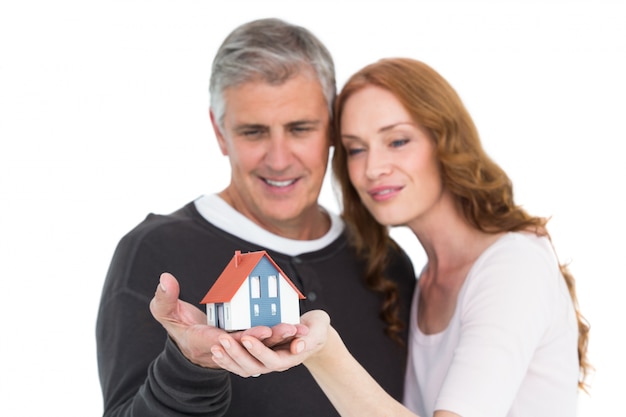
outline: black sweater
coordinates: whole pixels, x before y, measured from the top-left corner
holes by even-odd
[[[183,356],[162,327],[150,314],[149,306],[162,272],[170,272],[180,281],[180,299],[204,308],[199,302],[237,250],[245,252],[265,249],[307,298],[301,302],[301,313],[313,309],[322,309],[329,313],[332,323],[353,355],[386,390],[399,401],[402,397],[406,351],[384,334],[385,323],[379,318],[382,296],[366,288],[364,281],[364,263],[358,260],[344,233],[332,243],[321,250],[292,257],[243,240],[212,225],[199,214],[192,202],[171,215],[151,215],[121,239],[115,252],[104,284],[96,328],[98,363],[106,416],[293,416],[302,417],[337,416],[336,412],[308,372],[302,365],[281,373],[267,374],[257,378],[242,378],[222,370],[207,369],[194,365]],[[387,275],[397,282],[400,292],[401,319],[406,323],[415,281],[414,269],[405,253],[392,251]]]

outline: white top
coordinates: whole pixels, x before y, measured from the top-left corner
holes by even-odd
[[[564,279],[560,273],[554,251],[548,239],[525,233],[508,233],[483,252],[471,268],[458,296],[455,312],[446,330],[438,334],[428,335],[422,333],[417,326],[418,288],[412,306],[409,362],[407,367],[404,402],[407,407],[422,417],[432,417],[435,410],[447,410],[465,417],[575,417],[578,389],[577,322],[573,305]]]
[[[244,240],[287,255],[294,256],[323,249],[340,236],[344,229],[344,222],[339,216],[326,210],[331,220],[331,227],[325,235],[317,239],[311,240],[296,240],[282,237],[274,234],[264,229],[236,210],[216,194],[208,194],[200,197],[194,201],[195,207],[204,218],[217,227]]]

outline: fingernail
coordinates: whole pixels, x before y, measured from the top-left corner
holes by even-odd
[[[211,349],[213,356],[219,359],[221,359],[223,356],[220,350],[218,349]]]
[[[245,348],[250,349],[252,348],[252,344],[249,340],[245,339],[247,340],[242,340],[242,343]]]
[[[158,287],[159,287],[161,291],[166,292],[166,288],[165,287],[162,283],[161,278],[162,280],[162,275],[159,280],[159,284]]]
[[[299,341],[296,345],[296,353],[300,353],[304,350],[305,346],[305,342],[303,341]]]
[[[228,340],[226,339],[221,339],[219,340],[222,345],[225,349],[229,349],[230,348],[230,344]]]

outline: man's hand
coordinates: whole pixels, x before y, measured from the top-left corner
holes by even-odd
[[[223,368],[243,377],[256,376],[266,373],[286,370],[309,360],[320,353],[325,346],[330,334],[338,337],[330,325],[330,319],[324,311],[315,310],[305,313],[301,318],[301,323],[298,327],[298,332],[294,337],[284,338],[289,343],[284,343],[268,348],[268,343],[258,338],[251,332],[247,331],[239,335],[237,342],[228,334],[219,337],[221,345],[214,345],[211,349],[214,356],[213,360]]]
[[[213,354],[210,350],[215,346],[221,346],[225,343],[239,344],[242,336],[246,335],[261,341],[267,346],[280,349],[286,346],[294,337],[305,334],[307,329],[300,325],[280,324],[271,328],[263,326],[254,327],[241,332],[228,333],[222,329],[207,325],[206,315],[196,307],[179,299],[179,285],[174,276],[168,273],[163,273],[160,278],[160,282],[156,290],[155,295],[150,304],[150,310],[155,319],[160,322],[186,358],[193,363],[200,366],[210,368],[221,368],[213,360]]]

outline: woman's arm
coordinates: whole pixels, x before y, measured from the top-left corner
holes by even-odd
[[[272,350],[254,337],[245,335],[241,336],[241,346],[227,335],[221,338],[222,346],[212,349],[215,362],[226,369],[245,377],[276,371],[283,371],[299,364],[304,364],[340,414],[345,417],[380,416],[416,416],[385,392],[349,352],[337,332],[330,325],[329,317],[325,312],[317,310],[305,313],[302,317],[302,323],[308,327],[309,333],[294,340],[287,346]],[[456,414],[444,411],[437,411],[434,417],[460,417]]]
[[[347,417],[352,416],[356,417],[369,416],[416,416],[385,392],[348,351],[336,331],[330,326],[327,342],[321,350],[304,361],[305,365],[341,416]]]

